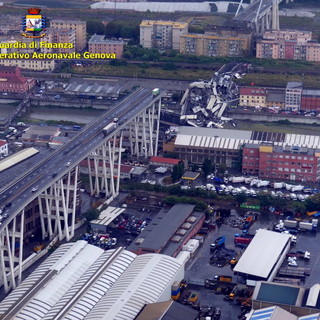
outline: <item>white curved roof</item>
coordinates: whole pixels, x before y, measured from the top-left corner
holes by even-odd
[[[211,12],[211,2],[176,2],[172,3],[168,2],[144,2],[146,1],[138,2],[116,2],[106,1],[104,2],[99,2],[91,5],[90,7],[93,9],[109,9],[114,10],[115,6],[117,10],[131,10],[143,12],[149,11],[154,12],[174,12],[178,11],[199,12]],[[217,8],[219,12],[227,12],[229,4],[234,4],[239,5],[239,2],[227,1],[222,1],[220,2],[215,2],[214,4]],[[243,3],[242,7],[246,7],[248,5]]]
[[[62,245],[48,258],[16,289],[0,303],[0,318],[6,319],[31,320],[46,320],[59,319],[78,320],[85,319],[87,315],[89,319],[101,319],[94,314],[103,314],[109,320],[114,319],[113,315],[117,315],[116,319],[135,319],[128,315],[137,314],[146,302],[156,302],[166,288],[172,283],[183,268],[181,263],[174,258],[158,254],[148,254],[139,256],[122,248],[105,251],[84,241],[78,241],[74,243],[69,243]]]
[[[84,320],[125,320],[134,319],[145,304],[150,303],[157,302],[164,290],[169,286],[171,291],[171,284],[176,280],[175,277],[183,267],[182,263],[171,257],[159,254],[144,254],[137,257],[124,274],[119,279],[115,284],[88,315]]]

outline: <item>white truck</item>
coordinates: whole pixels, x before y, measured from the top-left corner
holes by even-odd
[[[292,189],[293,185],[289,184],[286,183],[285,186],[286,190],[290,191]]]
[[[304,187],[303,185],[296,185],[292,186],[291,190],[292,192],[301,191],[305,188]]]
[[[296,228],[298,226],[298,222],[294,220],[284,220],[283,225],[284,223],[284,227],[291,228]]]
[[[243,177],[233,177],[228,180],[231,181],[233,183],[240,183],[244,182],[245,178]]]
[[[276,189],[280,189],[284,187],[285,185],[285,183],[281,182],[274,182],[273,184],[273,188]]]
[[[270,182],[266,180],[259,180],[257,184],[258,189],[259,187],[263,187],[268,186]]]

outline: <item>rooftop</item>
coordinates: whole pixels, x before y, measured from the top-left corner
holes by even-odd
[[[267,279],[270,275],[271,272],[281,256],[284,254],[284,249],[290,241],[290,234],[283,234],[263,229],[259,229],[251,242],[247,248],[244,252],[236,266],[235,265],[234,271],[258,277]]]
[[[155,20],[143,20],[140,25],[140,27],[144,27],[156,25],[172,26],[174,28],[183,28],[188,27],[188,23],[180,22],[167,21]]]
[[[0,303],[0,319],[18,319],[29,320],[33,319],[50,320],[59,318],[84,320],[95,319],[108,320],[106,319],[133,320],[145,304],[157,302],[173,281],[181,281],[183,276],[183,266],[174,258],[159,254],[148,254],[137,256],[133,253],[121,248],[105,251],[82,240],[63,244],[51,255],[24,281]],[[156,288],[150,278],[157,284]]]
[[[198,312],[184,305],[177,302],[171,300],[171,301],[160,302],[146,305],[139,315],[135,320],[194,320],[198,319]]]
[[[302,89],[303,83],[301,82],[292,82],[291,81],[287,82],[286,90],[287,89]]]
[[[300,287],[296,286],[280,285],[278,285],[274,283],[270,283],[262,282],[260,288],[260,289],[256,298],[256,300],[262,301],[266,301],[278,304],[295,305],[300,291]]]
[[[158,213],[141,233],[137,239],[131,243],[127,250],[136,250],[139,248],[147,249],[155,251],[163,249],[167,243],[179,228],[192,213],[196,205],[186,204],[176,204],[170,209],[163,209]]]
[[[199,177],[200,173],[199,172],[187,171],[183,174],[182,179],[189,180],[195,180]]]
[[[100,35],[94,34],[90,39],[88,42],[90,44],[106,44],[115,45],[124,44],[124,41],[122,40],[117,40],[105,39],[105,37],[104,35]]]
[[[175,146],[190,146],[195,147],[239,150],[242,145],[246,143],[272,142],[276,145],[282,146],[291,145],[309,148],[318,149],[320,144],[320,136],[297,134],[264,132],[243,130],[225,129],[190,127],[180,126],[177,135],[175,142]]]
[[[178,164],[182,161],[179,159],[169,158],[154,156],[153,156],[150,158],[150,162],[162,163],[171,164],[176,165],[174,164]]]

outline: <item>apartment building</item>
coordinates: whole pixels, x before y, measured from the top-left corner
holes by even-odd
[[[320,43],[311,40],[312,38],[312,32],[294,31],[269,31],[264,33],[263,39],[258,39],[256,45],[256,57],[259,58],[280,59],[293,60],[303,60],[316,62],[320,61]]]
[[[180,53],[201,56],[217,57],[222,56],[228,56],[233,57],[243,56],[245,52],[250,49],[250,43],[248,39],[239,38],[233,37],[224,37],[214,36],[207,34],[187,34],[181,36],[180,43]]]
[[[64,30],[66,29],[75,31],[75,50],[73,51],[80,51],[84,50],[87,44],[86,37],[86,23],[85,21],[75,20],[70,20],[54,19],[50,21],[50,27],[55,29]]]
[[[266,88],[256,87],[241,87],[240,90],[239,106],[243,106],[254,107],[258,106],[263,107],[267,107],[267,99],[268,91]]]
[[[92,53],[115,53],[117,59],[121,59],[123,54],[124,42],[123,40],[115,40],[105,39],[105,35],[100,35],[94,34],[90,39],[88,42],[89,52]]]
[[[297,41],[297,43],[304,43],[312,40],[312,33],[311,31],[291,30],[269,30],[264,32],[263,37],[264,39],[279,40],[293,41]]]
[[[320,150],[291,145],[278,146],[271,144],[249,144],[244,145],[243,152],[242,169],[243,173],[253,174],[257,175],[261,178],[271,179],[288,180],[303,182],[318,182],[320,179]]]
[[[300,108],[301,99],[303,86],[302,82],[288,82],[286,87],[285,98],[285,109],[293,111],[294,110],[299,110]]]
[[[0,59],[0,66],[9,66],[18,67],[22,69],[33,70],[41,71],[42,70],[50,70],[50,71],[54,70],[55,66],[55,61],[52,59]]]
[[[156,48],[162,50],[172,49],[176,50],[180,50],[180,37],[188,32],[188,23],[184,23],[168,21],[163,21],[143,20],[140,26],[140,44],[145,48]]]
[[[47,28],[46,33],[46,34],[41,40],[41,42],[45,42],[49,44],[54,43],[70,43],[72,44],[72,48],[50,48],[50,46],[46,46],[40,47],[40,51],[43,53],[68,53],[75,52],[76,50],[76,34],[75,30],[69,29],[63,29]]]

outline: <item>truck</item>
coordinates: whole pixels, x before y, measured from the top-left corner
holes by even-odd
[[[280,189],[284,187],[285,185],[285,183],[283,182],[274,182],[273,184],[273,188],[276,189]]]
[[[242,237],[235,237],[234,240],[235,246],[240,245],[248,245],[252,240],[252,238]]]
[[[298,226],[298,222],[294,220],[284,220],[283,225],[285,226],[283,227],[292,228],[296,228]]]
[[[155,96],[159,95],[160,91],[160,89],[158,88],[154,88],[152,91],[152,95]]]
[[[298,251],[296,252],[289,253],[288,252],[287,257],[294,257],[307,260],[310,260],[310,256],[311,256],[310,252],[306,251]]]
[[[250,228],[254,221],[254,217],[250,215],[246,217],[245,218],[244,223],[242,227],[242,230],[248,230]]]
[[[259,180],[257,184],[258,189],[259,187],[263,187],[268,186],[270,182],[266,180]]]
[[[315,231],[313,232],[317,231],[317,225],[316,223],[304,222],[300,222],[299,224],[299,228],[300,230],[311,231]]]
[[[291,190],[292,192],[301,191],[305,188],[304,187],[303,185],[296,185],[292,186]]]
[[[224,180],[221,178],[217,176],[216,175],[213,179],[213,182],[217,184],[221,184],[224,183]]]
[[[106,126],[103,128],[103,132],[105,136],[106,135],[114,130],[116,127],[117,126],[115,122],[111,122],[113,123],[110,123]]]
[[[211,251],[214,251],[224,246],[226,238],[225,236],[221,236],[217,238],[210,246]]]
[[[244,182],[244,177],[233,177],[229,179],[231,180],[230,181],[233,183],[240,183]]]
[[[219,275],[215,275],[217,276],[214,276],[214,281],[217,282],[232,282],[232,276]]]

